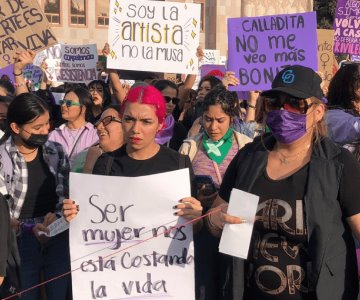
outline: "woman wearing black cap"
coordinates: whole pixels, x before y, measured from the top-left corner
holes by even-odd
[[[246,145],[233,160],[224,176],[218,197],[212,207],[222,206],[221,211],[216,211],[207,218],[207,223],[212,234],[219,236],[222,232],[224,223],[239,224],[246,222],[239,216],[231,216],[226,213],[232,187],[260,196],[247,261],[234,257],[229,265],[228,288],[224,290],[224,299],[315,299],[319,300],[336,299],[357,299],[359,288],[356,259],[352,231],[360,239],[360,201],[358,201],[358,188],[356,184],[360,177],[360,165],[347,150],[340,148],[327,138],[324,120],[325,107],[321,101],[322,95],[320,87],[321,79],[312,69],[299,66],[291,66],[281,71],[274,79],[271,90],[263,92],[265,121],[271,132],[255,139],[253,143]]]

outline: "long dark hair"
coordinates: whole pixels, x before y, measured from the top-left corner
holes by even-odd
[[[74,87],[76,88],[71,88],[68,90],[67,91],[64,97],[65,98],[68,93],[73,92],[78,98],[81,105],[80,109],[81,107],[80,114],[82,111],[84,105],[86,109],[85,116],[85,121],[87,122],[90,120],[92,113],[91,109],[92,105],[92,98],[91,94],[88,89],[81,87]]]
[[[88,89],[90,89],[95,86],[97,85],[101,85],[103,89],[103,105],[102,103],[103,110],[107,108],[111,103],[111,95],[109,87],[104,81],[100,80],[92,80],[88,85]]]
[[[30,93],[22,93],[14,98],[8,107],[6,127],[4,136],[0,140],[0,144],[6,141],[10,135],[14,134],[10,127],[10,123],[15,123],[19,126],[21,126],[31,122],[35,120],[45,113],[49,112],[49,108],[45,101],[39,97],[34,94]]]
[[[350,110],[354,109],[353,102],[358,98],[355,92],[355,90],[359,88],[360,84],[360,63],[348,63],[341,67],[336,73],[331,80],[329,86],[327,98],[329,102],[328,105]]]

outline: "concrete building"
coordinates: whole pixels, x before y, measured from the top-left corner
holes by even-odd
[[[246,16],[254,16],[291,13],[312,11],[313,7],[313,0],[171,0],[174,2],[179,2],[200,3],[202,7],[201,12],[201,23],[202,29],[200,39],[200,44],[204,49],[219,49],[222,55],[226,55],[227,49],[227,18]],[[38,0],[46,15],[51,23],[54,32],[60,42],[71,44],[81,44],[96,43],[99,51],[100,52],[107,39],[109,19],[108,13],[109,9],[109,0]]]

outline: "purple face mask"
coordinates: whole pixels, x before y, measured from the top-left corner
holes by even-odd
[[[305,135],[306,131],[306,114],[300,114],[291,112],[284,110],[275,110],[271,111],[267,114],[266,123],[269,128],[278,142],[285,144],[289,144],[297,140]]]

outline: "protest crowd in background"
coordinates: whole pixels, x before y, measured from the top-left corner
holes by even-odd
[[[0,299],[43,300],[122,299],[176,299],[217,300],[286,299],[293,300],[358,299],[360,267],[360,197],[357,189],[360,175],[360,1],[338,0],[333,30],[317,29],[316,11],[234,18],[227,19],[228,36],[227,57],[220,62],[220,50],[200,48],[200,5],[191,3],[110,0],[108,43],[79,45],[59,43],[40,7],[28,0],[12,0],[0,5]],[[257,1],[247,1],[248,10]]]

